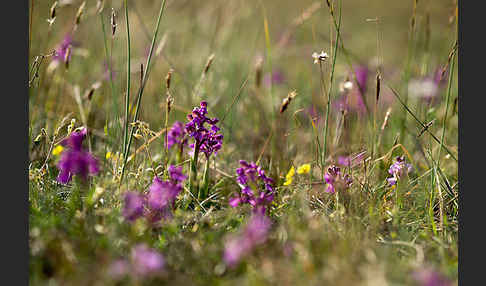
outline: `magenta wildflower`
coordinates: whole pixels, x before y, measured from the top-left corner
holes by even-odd
[[[265,86],[268,87],[271,85],[277,85],[281,84],[285,82],[285,76],[280,70],[276,70],[270,74],[270,73],[265,74],[263,81]]]
[[[359,87],[358,89],[361,94],[364,95],[367,89],[367,82],[369,70],[368,69],[366,66],[361,65],[355,68],[356,79],[357,83],[358,81]]]
[[[393,176],[394,177],[387,178],[387,182],[388,180],[389,186],[391,186],[396,185],[397,182],[397,178]]]
[[[237,181],[241,189],[238,197],[232,198],[230,199],[229,203],[232,207],[236,207],[241,203],[248,203],[253,207],[253,211],[258,213],[265,214],[267,206],[273,201],[274,195],[273,186],[272,188],[273,180],[266,176],[264,170],[253,162],[249,163],[243,160],[239,161],[241,167],[236,169],[237,176]]]
[[[56,61],[65,61],[65,59],[68,48],[74,44],[73,41],[72,37],[70,34],[66,34],[62,41],[59,45],[55,50],[56,52],[54,56],[51,58]],[[69,59],[67,60],[70,60],[71,55],[69,55]]]
[[[236,197],[234,198],[230,198],[229,203],[231,207],[235,207],[239,205],[241,203],[241,199],[240,197]]]
[[[143,195],[136,192],[128,191],[130,192],[125,193],[124,197],[124,201],[123,216],[129,221],[133,221],[142,216],[143,214],[145,202],[145,198]]]
[[[233,238],[235,239],[230,239],[225,245],[225,251],[224,249],[223,259],[228,266],[233,267],[237,264],[244,255],[247,247],[245,244],[241,243],[243,241],[242,240],[238,238]]]
[[[452,284],[445,276],[438,272],[433,270],[430,268],[424,268],[426,269],[421,269],[413,273],[412,276],[414,280],[418,282],[420,286],[451,286]]]
[[[87,179],[88,174],[93,175],[98,174],[99,168],[97,159],[91,154],[89,152],[82,149],[82,143],[87,133],[87,129],[85,127],[80,131],[72,132],[70,136],[62,141],[61,145],[65,146],[67,150],[63,152],[60,159],[57,164],[57,167],[60,171],[56,180],[62,184],[66,184],[71,181],[73,175],[75,174],[83,179]]]
[[[338,164],[341,165],[348,167],[351,165],[351,160],[349,156],[339,156],[338,159]]]
[[[195,152],[204,152],[208,159],[212,154],[216,154],[221,149],[222,145],[223,135],[217,132],[221,129],[215,125],[219,122],[219,118],[211,118],[213,119],[207,117],[207,102],[202,101],[199,108],[195,107],[192,112],[192,113],[187,116],[188,121],[185,126],[185,130],[190,137],[194,138],[195,142],[189,146],[194,149]],[[209,130],[205,125],[206,123],[210,125]]]
[[[448,76],[449,72],[447,69],[445,70],[444,75],[442,75],[443,69],[443,68],[438,67],[440,68],[437,68],[434,74],[433,78],[435,83],[440,86],[445,84],[447,81]]]
[[[395,185],[400,177],[404,175],[409,173],[412,169],[412,165],[405,162],[405,157],[403,156],[400,156],[396,157],[395,161],[390,167],[388,171],[388,173],[393,176],[387,179],[389,186],[391,186]]]
[[[320,120],[321,122],[322,117],[319,113],[318,110],[315,105],[310,105],[306,110],[307,114],[311,117],[312,120],[315,125],[319,124]]]
[[[68,138],[65,139],[60,143],[64,146],[76,151],[81,151],[82,147],[82,143],[87,134],[87,129],[83,127],[80,131],[76,131],[72,132]]]
[[[152,183],[149,188],[147,196],[148,211],[146,212],[146,216],[149,221],[154,222],[159,220],[162,218],[167,218],[171,216],[170,210],[174,205],[176,198],[183,188],[182,183],[187,177],[182,172],[182,167],[169,166],[169,180],[164,181],[157,177],[154,178]]]
[[[155,276],[162,273],[165,267],[165,260],[162,254],[153,249],[149,248],[146,244],[138,244],[132,248],[130,258],[126,259],[123,258],[115,260],[110,266],[107,273],[114,279],[120,279],[128,275],[135,275],[140,278]]]
[[[171,165],[168,170],[169,171],[169,175],[172,183],[177,184],[181,183],[182,182],[187,179],[187,176],[182,173],[182,166],[178,167]]]
[[[352,182],[352,180],[350,176],[346,174],[347,175],[342,175],[340,167],[333,165],[331,165],[328,169],[326,173],[324,175],[324,179],[327,185],[326,192],[333,194],[335,193],[336,189],[347,189],[351,186]]]
[[[266,239],[271,226],[271,221],[266,216],[257,213],[253,215],[241,234],[238,236],[231,239],[226,242],[223,257],[223,259],[229,267],[233,267],[246,255],[251,252],[254,247],[265,242]]]
[[[183,145],[187,145],[187,138],[185,138],[186,133],[185,130],[184,125],[182,122],[176,121],[173,125],[169,131],[167,135],[167,146],[169,149],[174,145],[181,145],[181,149]]]
[[[250,221],[246,227],[244,233],[244,239],[253,245],[264,243],[267,237],[267,235],[271,225],[270,219],[263,215],[259,214],[256,214],[251,217]]]
[[[354,167],[362,162],[365,156],[366,152],[366,150],[355,155],[343,156],[339,156],[338,159],[338,164],[345,167]]]
[[[344,94],[333,103],[333,108],[339,112],[342,110],[357,112],[363,115],[366,111],[366,108],[362,98],[366,92],[367,88],[367,83],[369,71],[367,67],[362,65],[360,65],[355,68],[356,80],[358,85],[354,84],[351,90]]]
[[[167,207],[171,204],[182,188],[176,185],[175,185],[168,181],[163,181],[159,178],[155,177],[152,183],[149,188],[149,191],[147,196],[148,204],[149,208],[155,210],[159,211]]]
[[[182,172],[182,167],[170,166],[168,170],[169,174],[169,180],[163,180],[158,177],[154,177],[146,195],[139,194],[135,192],[128,192],[125,194],[124,201],[123,216],[129,221],[133,221],[142,216],[144,216],[149,222],[154,223],[163,218],[168,218],[172,215],[171,210],[174,206],[176,198],[183,188],[182,183],[187,177]]]
[[[149,248],[144,244],[139,244],[132,249],[132,262],[135,273],[142,276],[146,276],[154,274],[163,270],[165,265],[165,259],[161,254],[154,250]]]

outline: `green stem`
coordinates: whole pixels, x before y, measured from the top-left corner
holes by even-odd
[[[324,129],[323,155],[321,159],[323,164],[325,164],[326,160],[327,142],[327,136],[329,117],[331,102],[331,96],[333,84],[333,79],[337,54],[340,33],[341,19],[341,10],[342,4],[340,1],[339,10],[339,23],[338,23],[336,39],[334,50],[333,59],[333,63],[331,69],[330,83],[329,87],[327,104],[326,113],[326,117]]]
[[[209,183],[209,169],[210,162],[209,158],[206,158],[206,162],[203,177],[203,185],[199,192],[199,194],[198,199],[201,201],[207,198],[207,191]]]
[[[191,157],[191,166],[189,182],[189,189],[192,191],[193,188],[197,178],[197,169],[198,155],[200,147],[201,146],[197,143],[196,142],[193,157],[192,159]],[[195,193],[194,191],[193,194]]]
[[[407,55],[405,70],[403,75],[402,86],[402,90],[405,95],[404,96],[404,102],[406,106],[408,103],[408,84],[411,74],[411,69],[412,61],[414,54],[414,38],[415,40],[414,33],[414,29],[411,28],[409,37]],[[407,112],[404,112],[403,116],[401,120],[400,133],[402,137],[400,142],[405,142],[405,130],[407,118]]]
[[[130,78],[131,74],[130,69],[130,58],[131,60],[130,53],[130,36],[129,29],[128,6],[128,0],[125,0],[125,17],[126,21],[127,43],[127,83],[126,87],[125,110],[124,134],[123,149],[123,153],[125,158],[127,158],[128,148],[127,149],[128,131],[128,123],[129,109],[130,87]]]
[[[168,127],[169,113],[168,104],[166,109],[165,124],[165,158],[165,168],[168,169],[169,157],[168,139]]]
[[[455,53],[452,58],[452,62],[450,68],[448,84],[448,87],[446,99],[446,107],[444,116],[443,121],[443,125],[441,137],[440,146],[438,153],[437,163],[439,166],[440,160],[441,151],[444,146],[445,131],[446,127],[446,122],[448,113],[450,98],[451,89],[453,77],[455,62]]]
[[[424,123],[420,121],[417,117],[408,107],[402,100],[399,96],[395,89],[394,89],[389,85],[386,83],[384,84],[390,89],[401,105],[405,108],[407,112],[411,114],[412,116],[421,126],[437,143],[441,144],[441,145],[448,153],[456,162],[458,161],[454,154],[444,145],[441,142],[427,127]]]
[[[112,69],[113,71],[113,64],[111,60],[111,57],[109,57],[107,41],[105,31],[105,27],[102,14],[100,14],[100,19],[102,27],[103,39],[104,43],[106,60],[108,68],[110,84],[111,92],[113,101],[112,106],[112,111],[116,122],[118,122],[118,106],[119,106],[117,98],[114,87],[113,80]],[[112,49],[113,51],[113,45],[112,47],[111,51]]]
[[[323,80],[323,76],[322,63],[323,62],[319,61],[320,75],[320,85],[323,98],[325,95],[324,85]],[[324,164],[322,156],[319,161],[320,169],[323,170],[324,168]],[[321,172],[322,178],[320,179],[324,179],[324,174],[325,173]],[[319,139],[317,136],[317,141],[319,145]],[[328,97],[329,99],[329,94]]]
[[[166,0],[163,0],[160,8],[156,26],[149,53],[146,64],[146,70],[143,76],[141,86],[139,90],[133,122],[138,121],[139,109],[145,85],[147,81],[150,68],[150,64],[156,39],[158,34],[160,23],[165,6]],[[132,128],[128,140],[128,144],[126,147],[126,151],[124,155],[124,163],[122,167],[122,171],[120,180],[120,184],[122,183],[124,175],[129,152],[133,136],[134,130],[136,129]],[[127,109],[128,111],[128,104]]]
[[[197,167],[198,155],[200,147],[200,144],[196,142],[195,145],[194,151],[193,158],[191,158],[190,166],[189,185],[189,191],[194,195],[198,192],[197,187],[196,178],[197,180]],[[187,210],[187,207],[189,203],[186,203],[185,207]]]

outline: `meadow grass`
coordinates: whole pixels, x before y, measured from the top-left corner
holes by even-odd
[[[458,274],[458,216],[457,15],[455,2],[381,1],[211,1],[43,1],[30,0],[29,62],[29,278],[32,285],[456,285]],[[195,130],[210,139],[199,144],[187,124],[181,131],[188,144],[174,140],[175,122],[194,123],[197,116],[186,118],[196,106],[207,111],[206,131]],[[247,184],[238,172],[254,168],[239,160],[256,163],[265,174]],[[152,193],[175,191],[165,208],[154,210]],[[250,202],[242,190],[246,185],[266,198]],[[327,52],[328,58],[312,58],[312,53]],[[60,180],[63,170],[70,170],[70,176]],[[129,203],[141,205],[130,210]],[[229,261],[230,251],[237,259]],[[262,212],[264,220],[256,220]]]

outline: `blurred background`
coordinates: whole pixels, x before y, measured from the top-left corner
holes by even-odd
[[[207,217],[199,211],[176,212],[174,220],[160,231],[149,231],[142,225],[129,226],[121,217],[121,192],[130,189],[145,190],[153,173],[144,172],[142,177],[131,176],[122,189],[112,177],[119,166],[113,163],[116,152],[122,152],[127,76],[127,44],[124,1],[29,0],[30,9],[29,54],[30,67],[29,112],[30,172],[50,161],[50,180],[30,180],[30,236],[32,281],[40,284],[55,276],[60,285],[105,285],[106,269],[115,259],[128,255],[131,245],[144,241],[165,254],[170,268],[168,281],[178,285],[208,284],[229,285],[266,284],[294,285],[305,280],[320,286],[324,282],[334,285],[410,285],[410,271],[431,262],[450,277],[457,278],[457,230],[458,226],[457,163],[427,134],[418,136],[422,129],[397,101],[387,85],[392,86],[422,122],[432,122],[429,130],[439,138],[445,125],[445,144],[457,155],[457,71],[452,78],[448,114],[444,121],[451,52],[456,39],[456,0],[416,1],[342,0],[341,37],[334,72],[326,167],[341,157],[363,152],[375,158],[389,154],[388,158],[374,161],[370,170],[360,165],[354,169],[355,183],[349,197],[340,197],[343,208],[335,208],[335,198],[324,192],[316,138],[322,143],[326,103],[333,63],[336,29],[326,1],[258,0],[167,0],[154,48],[139,115],[158,136],[150,146],[150,163],[142,152],[128,165],[127,174],[162,162],[166,107],[166,75],[172,69],[170,92],[174,101],[168,124],[177,120],[185,122],[187,114],[204,99],[208,102],[209,117],[219,117],[224,137],[223,147],[214,161],[216,168],[226,173],[212,172],[211,185],[227,177],[232,178],[216,188],[219,197],[210,202],[213,213]],[[228,207],[228,200],[239,188],[233,178],[239,160],[256,161],[261,156],[260,163],[280,188],[272,210],[272,218],[278,221],[266,248],[249,258],[250,263],[231,273],[221,266],[222,241],[228,233],[237,231],[244,220],[244,213]],[[102,190],[105,204],[85,218],[66,199],[69,189],[55,184],[55,160],[48,161],[49,145],[34,142],[43,131],[51,136],[64,117],[64,127],[75,117],[77,126],[86,125],[90,131],[89,149],[101,162],[102,175],[95,178],[90,191]],[[130,69],[130,121],[133,115],[141,79],[140,65],[146,65],[161,1],[128,0],[131,48]],[[395,210],[392,199],[384,200],[385,193],[394,190],[385,186],[389,168],[395,156],[403,154],[407,151],[415,173],[402,187],[404,207]],[[322,180],[311,187],[303,180],[289,187],[281,187],[291,165],[299,166],[304,163],[312,164],[311,180]],[[385,240],[416,242],[425,254],[403,245],[384,244]],[[278,112],[283,100],[294,90],[298,93],[283,113]],[[323,51],[330,56],[322,65],[314,64],[312,54]],[[441,209],[446,217],[443,229],[438,207],[437,185],[442,186]],[[382,78],[380,97],[376,103],[376,76],[379,70]],[[437,152],[443,173],[439,179],[434,159]],[[333,12],[338,21],[340,1],[334,1]],[[136,139],[130,154],[142,146],[143,141]],[[366,179],[369,189],[359,184]]]
[[[142,102],[140,119],[149,122],[152,129],[160,129],[163,124],[163,107],[165,103],[165,77],[170,68],[174,69],[172,83],[176,109],[175,117],[181,121],[197,100],[191,96],[196,92],[209,101],[210,108],[221,117],[233,100],[245,79],[249,79],[225,126],[231,139],[234,135],[234,120],[253,117],[243,115],[255,107],[247,103],[257,96],[265,110],[278,109],[282,99],[294,88],[298,94],[292,112],[300,108],[315,108],[322,115],[324,111],[325,101],[321,94],[319,82],[319,69],[312,61],[311,54],[322,50],[331,55],[335,30],[325,1],[168,1],[162,20],[149,76]],[[30,89],[30,116],[36,130],[47,121],[57,119],[57,113],[77,112],[76,102],[72,95],[76,85],[82,94],[97,82],[97,88],[92,100],[92,127],[101,130],[112,119],[123,115],[126,80],[126,33],[123,1],[87,1],[78,29],[73,30],[77,12],[82,1],[58,1],[55,23],[50,27],[47,21],[53,1],[32,1],[30,56],[31,64],[36,55],[47,54],[61,46],[67,36],[72,43],[72,52],[68,70],[62,67],[52,68],[51,57],[44,61],[37,89]],[[338,53],[335,71],[334,100],[339,97],[339,83],[351,75],[351,67],[366,66],[369,73],[366,97],[371,104],[375,87],[374,79],[381,61],[383,78],[403,92],[408,91],[407,85],[402,83],[409,55],[414,55],[409,67],[411,79],[431,76],[446,63],[454,41],[455,25],[452,20],[455,13],[455,1],[391,1],[370,1],[343,1],[341,37],[349,56]],[[135,99],[139,87],[140,63],[146,64],[160,1],[128,1],[131,41],[131,99]],[[201,75],[211,53],[215,56],[206,79],[201,80]],[[257,93],[254,88],[257,83],[256,73],[261,60],[261,87]],[[112,7],[115,13],[116,31],[112,39],[110,20]],[[383,102],[394,101],[388,89],[382,88]],[[331,62],[324,65],[324,77],[328,79]],[[415,18],[414,39],[410,42],[412,18]],[[110,86],[110,69],[113,77],[113,92]],[[381,120],[387,108],[381,108]],[[269,29],[266,37],[265,21]]]

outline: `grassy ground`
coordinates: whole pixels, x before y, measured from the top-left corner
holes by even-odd
[[[86,1],[58,1],[53,20],[53,1],[30,1],[29,169],[29,208],[30,282],[34,285],[208,285],[450,285],[425,283],[425,274],[443,276],[453,285],[457,284],[458,242],[457,100],[456,5],[453,1],[296,1],[97,1]],[[272,223],[265,240],[249,250],[233,268],[222,257],[231,238],[242,234],[253,212],[248,204],[231,207],[228,201],[240,192],[236,172],[240,160],[257,162],[274,181],[274,198],[265,213]],[[165,149],[165,130],[176,121],[187,122],[186,115],[203,100],[208,102],[209,118],[217,117],[224,138],[221,150],[211,157],[205,173],[206,157],[200,154],[196,167],[187,148],[180,156],[175,148]],[[131,222],[123,217],[124,196],[128,190],[146,194],[155,174],[167,179],[167,165],[182,166],[184,175],[191,176],[171,208],[172,216],[154,225],[141,218]],[[59,143],[82,125],[89,131],[82,147],[98,159],[100,173],[85,180],[75,175],[69,184],[56,182],[59,171],[55,164],[63,157]],[[130,269],[125,277],[118,277],[112,272],[117,261],[132,261],[135,246],[143,243],[164,257],[164,268],[151,275],[141,275]],[[335,164],[354,181],[349,188],[339,186],[329,194],[324,175]],[[400,176],[395,186],[388,184],[389,169],[401,155],[412,168]],[[53,55],[68,34],[73,38],[62,59]],[[310,172],[286,177],[292,166],[297,167],[310,163]],[[323,50],[330,57],[314,65],[311,54]],[[279,111],[285,98],[295,89],[296,94],[283,113]],[[349,167],[342,163],[343,156],[357,157]],[[367,80],[360,81],[359,67],[366,67]],[[166,101],[168,94],[174,100],[168,115]],[[166,76],[172,68],[170,88],[166,87]],[[207,194],[198,194],[207,179]],[[124,165],[124,147],[131,141]],[[129,52],[125,12],[129,22]],[[134,129],[130,123],[135,117],[140,121]],[[113,37],[112,10],[116,27]]]

